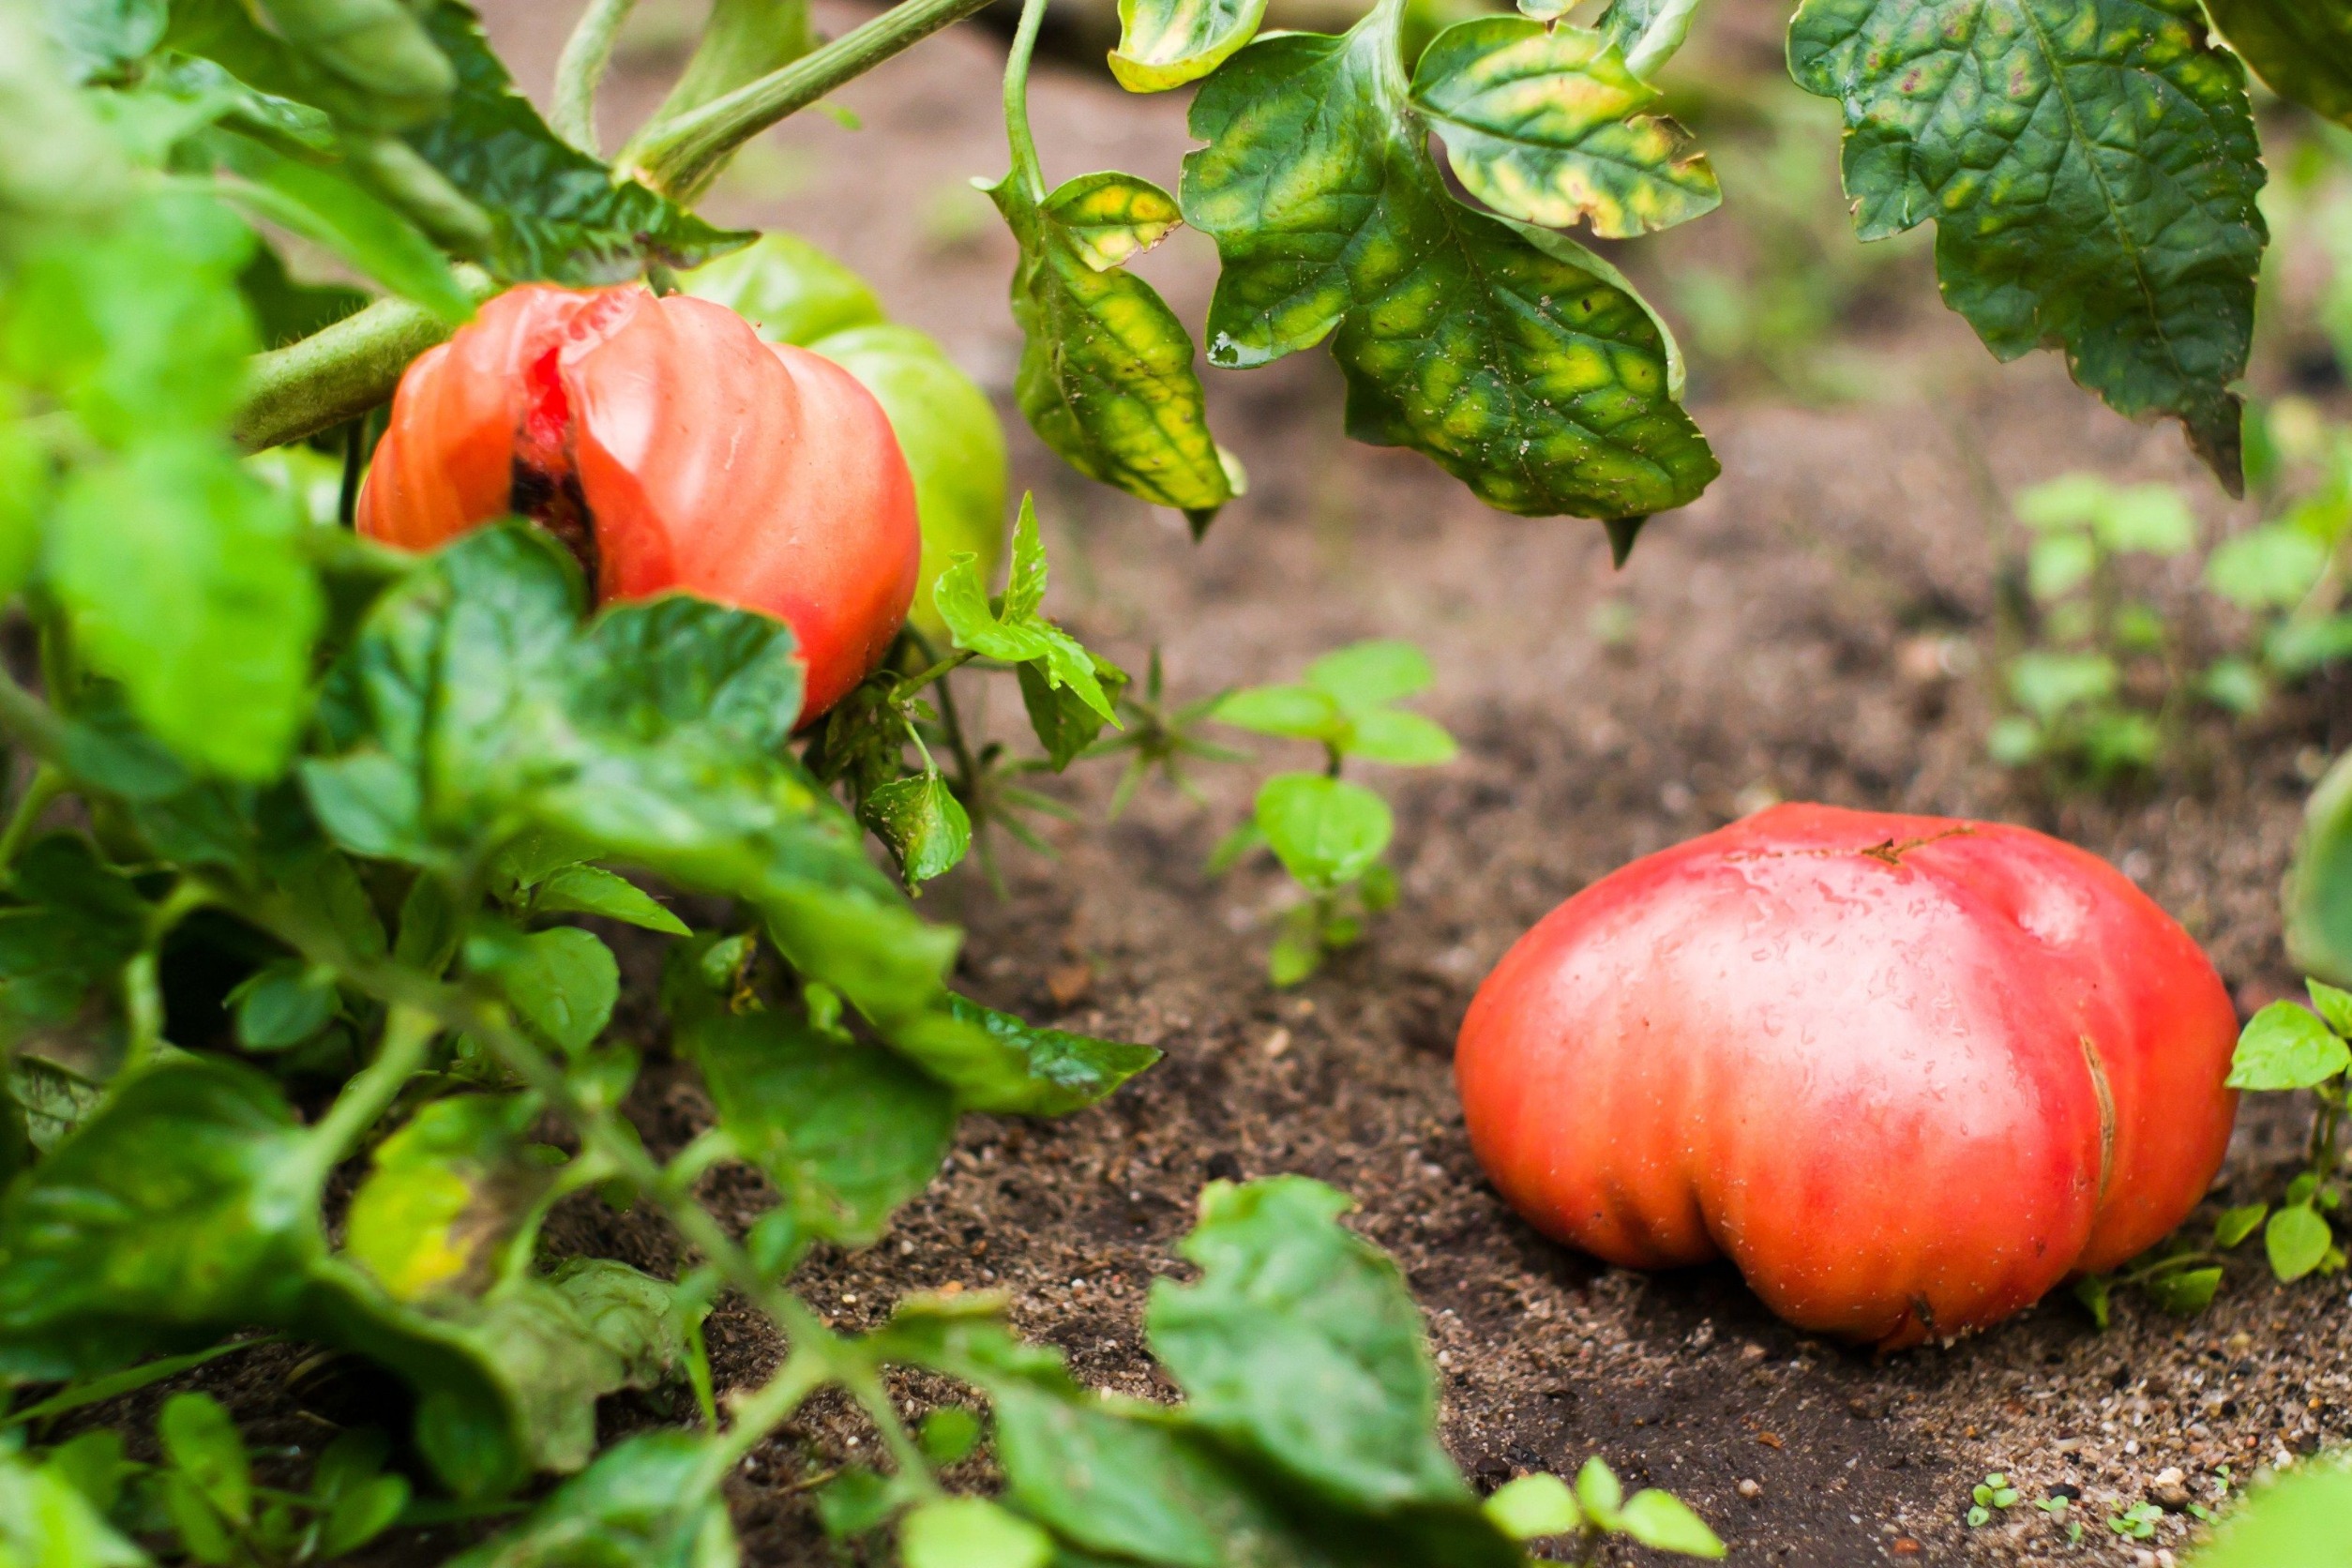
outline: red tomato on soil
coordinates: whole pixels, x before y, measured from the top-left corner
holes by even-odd
[[[430,550],[484,522],[519,513],[545,525],[581,559],[600,603],[677,590],[791,623],[808,670],[803,721],[824,712],[881,661],[905,617],[914,591],[921,543],[911,475],[882,408],[849,373],[810,351],[767,343],[735,312],[706,301],[628,287],[584,292],[531,284],[496,296],[447,343],[427,352],[404,374],[357,507],[360,533],[409,550]]]
[[[1568,899],[1519,941],[1480,988],[1460,1032],[1455,1068],[1473,1148],[1503,1196],[1540,1230],[1621,1266],[1663,1269],[1727,1256],[1771,1309],[1798,1326],[1893,1349],[1984,1326],[2024,1308],[2070,1274],[2110,1269],[2160,1241],[2195,1207],[2220,1166],[2237,1102],[2224,1086],[2239,1027],[2222,981],[2190,937],[2126,878],[2090,853],[2017,826],[1787,805],[1629,865]]]

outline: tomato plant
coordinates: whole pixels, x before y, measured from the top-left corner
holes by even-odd
[[[1210,722],[1322,746],[1325,766],[1267,780],[1251,821],[1307,896],[1274,950],[1275,979],[1299,978],[1390,897],[1388,808],[1342,766],[1440,762],[1452,740],[1398,705],[1429,672],[1392,641],[1342,650],[1294,684],[1183,702],[1094,651],[1046,613],[1047,561],[1031,505],[1006,533],[1003,433],[974,387],[837,265],[697,216],[698,198],[747,140],[984,3],[908,0],[822,43],[798,0],[719,0],[667,98],[608,159],[595,135],[597,89],[629,0],[591,0],[562,56],[550,124],[521,97],[463,0],[0,0],[0,585],[31,635],[0,684],[0,728],[24,765],[1,834],[0,1364],[0,1556],[129,1563],[160,1540],[204,1560],[301,1560],[440,1509],[496,1511],[543,1476],[568,1476],[467,1557],[474,1565],[732,1559],[721,1481],[819,1388],[839,1388],[872,1422],[889,1467],[835,1478],[820,1511],[842,1537],[888,1535],[913,1568],[1103,1558],[1177,1564],[1356,1550],[1399,1563],[1518,1563],[1528,1536],[1719,1553],[1714,1535],[1658,1490],[1624,1494],[1606,1466],[1478,1498],[1436,1440],[1437,1384],[1395,1267],[1337,1222],[1344,1198],[1297,1179],[1210,1188],[1185,1252],[1199,1278],[1154,1292],[1151,1340],[1186,1399],[1164,1410],[1085,1397],[1055,1355],[1016,1340],[996,1300],[915,1298],[870,1334],[830,1328],[790,1285],[813,1246],[870,1244],[934,1173],[960,1114],[1059,1115],[1093,1104],[1153,1060],[1145,1048],[1032,1026],[952,988],[959,933],[919,916],[910,893],[1061,803],[1029,781],[1108,754],[1141,771],[1211,755]],[[1246,477],[1213,432],[1192,331],[1127,263],[1184,223],[1214,240],[1223,270],[1201,333],[1209,366],[1240,371],[1327,343],[1357,440],[1417,450],[1497,508],[1600,520],[1621,564],[1646,517],[1687,504],[1717,475],[1666,321],[1574,230],[1627,240],[1710,211],[1718,181],[1655,83],[1694,23],[1692,0],[1617,0],[1583,26],[1552,3],[1442,25],[1381,0],[1343,34],[1259,33],[1263,6],[1127,5],[1113,69],[1131,91],[1191,88],[1195,148],[1168,188],[1121,170],[1048,180],[1025,98],[1044,4],[1026,0],[1003,76],[1008,167],[988,188],[1019,251],[1007,303],[1024,340],[1012,399],[1037,439],[1080,474],[1207,527]],[[2264,179],[2241,63],[2191,0],[2077,0],[2066,28],[2023,0],[1803,0],[1789,25],[1791,71],[1844,122],[1845,183],[1863,239],[1934,223],[1943,294],[2003,358],[2049,343],[2116,410],[2171,418],[2235,489]],[[238,1351],[255,1329],[372,1362],[412,1395],[407,1429],[325,1452],[306,1485],[264,1494],[216,1408],[166,1404],[156,1466],[43,1439],[47,1415]],[[611,1031],[621,966],[589,916],[669,941],[666,1048],[714,1106],[715,1124],[657,1158],[621,1112],[643,1063]],[[2030,1181],[1969,1211],[2021,1205],[2087,1264],[2150,1238],[2213,1137],[2193,1082],[2199,1136],[2119,1180],[2113,1237]],[[2343,40],[2276,0],[2234,0],[2212,17],[2277,90],[2342,118]],[[537,1238],[552,1205],[581,1194],[649,1205],[682,1244],[677,1279],[592,1258],[547,1267]],[[1000,1497],[949,1497],[938,1471],[977,1440],[973,1417],[911,1424],[882,1368],[937,1371],[986,1395]],[[787,1349],[768,1381],[717,1397],[701,1322],[725,1292],[764,1316]],[[597,1444],[601,1395],[681,1387],[702,1420]],[[721,1161],[762,1172],[776,1201],[740,1236],[695,1199],[695,1179]],[[1011,676],[1039,750],[975,733],[958,683]],[[2050,1077],[2067,1136],[2019,1135],[2079,1175],[2095,1107]],[[1880,1337],[1963,1326],[1982,1300],[1841,1324]],[[299,282],[278,251],[284,237],[324,249],[366,288]],[[228,971],[217,1008],[174,1007],[166,969]],[[414,1454],[417,1498],[375,1466],[379,1442]],[[297,446],[340,459],[320,505]]]
[[[2134,1258],[2175,1228],[2202,1197],[2225,1151],[2236,1099],[2224,1085],[2237,1028],[2226,991],[2191,939],[2119,873],[2082,852],[2018,827],[1785,805],[1621,868],[1569,899],[1522,939],[1483,985],[1462,1027],[1455,1065],[1473,1147],[1504,1196],[1540,1229],[1621,1265],[1657,1269],[1728,1256],[1768,1305],[1797,1324],[1893,1349],[1981,1327],[2027,1306],[2068,1275]],[[1899,1185],[1871,1176],[1892,1168],[1913,1173]]]

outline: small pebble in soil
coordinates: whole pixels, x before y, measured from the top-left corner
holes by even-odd
[[[1741,1499],[1753,1501],[1760,1498],[1762,1494],[1762,1488],[1759,1483],[1753,1479],[1742,1479],[1737,1483],[1736,1491]]]
[[[1263,1054],[1269,1058],[1278,1058],[1288,1050],[1291,1043],[1291,1033],[1287,1027],[1276,1027],[1266,1038],[1262,1046]]]

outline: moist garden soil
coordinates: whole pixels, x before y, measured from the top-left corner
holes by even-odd
[[[2186,1322],[2123,1296],[2104,1334],[2064,1294],[1989,1334],[1883,1359],[1792,1331],[1769,1317],[1724,1266],[1651,1277],[1606,1268],[1541,1238],[1505,1209],[1472,1161],[1450,1082],[1451,1041],[1475,985],[1513,939],[1560,899],[1620,865],[1779,798],[2023,821],[2114,859],[2207,946],[2244,1012],[2291,990],[2275,901],[2310,779],[2352,731],[2352,689],[2331,685],[2290,698],[2251,729],[2192,723],[2159,781],[2114,795],[2070,793],[1985,761],[2015,492],[2070,468],[2181,483],[2214,530],[2252,520],[2214,491],[2172,429],[2129,425],[2069,384],[2054,355],[1999,368],[1941,308],[1917,246],[1841,340],[1870,395],[1836,407],[1802,407],[1701,364],[1693,399],[1726,471],[1699,504],[1652,523],[1620,573],[1596,524],[1494,514],[1421,458],[1345,442],[1338,376],[1319,351],[1253,373],[1209,373],[1213,425],[1247,464],[1252,487],[1196,546],[1180,520],[1078,478],[1045,454],[1011,411],[1010,242],[967,176],[1001,173],[1000,35],[968,23],[856,82],[837,100],[860,127],[810,113],[751,146],[705,210],[807,234],[870,276],[892,312],[934,332],[998,397],[1055,566],[1049,610],[1136,671],[1156,646],[1177,695],[1294,675],[1316,654],[1367,636],[1412,639],[1440,671],[1426,708],[1463,742],[1454,765],[1376,779],[1395,800],[1403,901],[1357,949],[1291,992],[1272,989],[1262,965],[1284,884],[1263,865],[1211,880],[1202,862],[1269,767],[1309,762],[1261,741],[1253,764],[1199,769],[1202,805],[1158,786],[1107,823],[1113,763],[1081,765],[1055,788],[1080,819],[1049,826],[1054,861],[1001,841],[1002,897],[974,864],[925,893],[924,912],[967,929],[961,984],[1039,1021],[1154,1044],[1167,1060],[1098,1108],[1061,1123],[971,1118],[944,1171],[876,1249],[814,1259],[798,1282],[830,1319],[871,1324],[912,1289],[1003,1290],[1020,1332],[1062,1349],[1086,1381],[1137,1395],[1172,1395],[1141,1342],[1142,1307],[1206,1180],[1303,1171],[1354,1195],[1356,1228],[1397,1258],[1425,1315],[1443,1381],[1445,1440],[1480,1488],[1602,1454],[1632,1483],[1670,1487],[1716,1526],[1737,1562],[2165,1562],[2187,1543],[2190,1517],[2168,1511],[2151,1541],[2122,1541],[2105,1522],[2132,1502],[2212,1501],[2219,1466],[2239,1477],[2352,1438],[2352,1308],[2344,1276],[2277,1286],[2250,1244],[2209,1313]],[[1041,67],[1032,93],[1050,178],[1117,166],[1174,187],[1185,96],[1125,97],[1099,71]],[[872,1447],[855,1418],[822,1403],[755,1456],[731,1489],[750,1564],[829,1562],[804,1483]],[[235,1356],[199,1375],[267,1440],[314,1441],[292,1350]],[[2210,1206],[2277,1195],[2292,1169],[2308,1107],[2251,1102]],[[488,18],[524,84],[544,84],[574,7],[507,1]],[[582,1202],[558,1215],[551,1241],[677,1267],[656,1226]],[[660,91],[666,14],[650,0],[606,98],[615,129]],[[1215,274],[1209,243],[1184,232],[1139,266],[1197,326]],[[1645,282],[1696,257],[1741,265],[1742,233],[1729,212],[1625,257]],[[681,1144],[707,1109],[656,1061],[632,1109],[657,1151]],[[758,1321],[723,1304],[711,1328],[723,1382],[761,1377],[777,1349]],[[1770,70],[1773,7],[1725,7],[1716,60]],[[631,985],[621,1025],[654,1043],[657,943],[616,936]],[[1976,1530],[1963,1523],[1971,1484],[2005,1471],[2028,1499]],[[449,1529],[385,1543],[374,1561],[431,1563],[467,1537]],[[717,1172],[705,1196],[742,1224],[763,1201],[755,1177]],[[2190,563],[2157,586],[2157,600],[2203,639]],[[2073,1491],[2082,1542],[2028,1500]],[[1007,681],[990,716],[1011,737],[1018,704]],[[145,1428],[154,1395],[104,1413]],[[613,1430],[655,1416],[612,1408]]]

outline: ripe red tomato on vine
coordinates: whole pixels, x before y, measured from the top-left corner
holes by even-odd
[[[358,504],[357,528],[370,538],[426,550],[495,519],[521,514],[551,531],[580,560],[599,603],[677,591],[777,617],[792,626],[808,670],[802,720],[821,715],[881,662],[913,597],[921,542],[911,475],[882,408],[849,372],[811,351],[764,342],[738,314],[712,302],[628,287],[583,292],[533,284],[496,296],[447,343],[426,353],[404,374]]]

